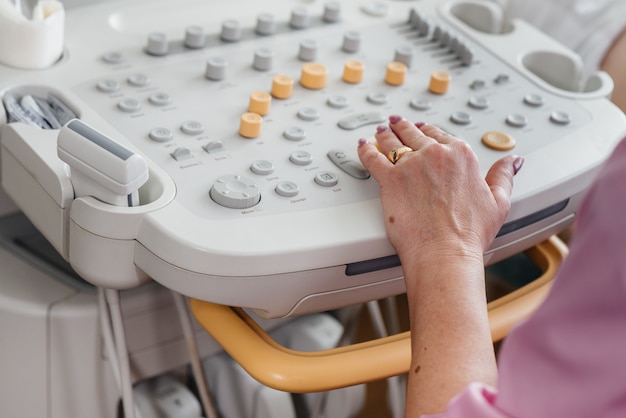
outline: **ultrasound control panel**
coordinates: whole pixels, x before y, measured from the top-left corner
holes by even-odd
[[[63,57],[49,69],[27,72],[0,65],[0,88],[6,113],[2,135],[2,187],[82,277],[98,286],[128,288],[153,279],[184,294],[219,303],[255,309],[260,316],[277,317],[320,311],[404,292],[401,267],[385,235],[377,183],[361,165],[355,152],[359,138],[371,138],[378,124],[386,124],[389,115],[396,114],[413,121],[434,124],[468,142],[478,156],[484,173],[495,160],[513,152],[526,157],[525,167],[516,178],[510,215],[485,257],[488,264],[528,248],[572,223],[580,200],[598,168],[624,133],[624,115],[608,101],[613,83],[605,73],[583,76],[580,58],[522,21],[505,22],[502,11],[492,2],[475,0],[427,1],[296,1],[292,0],[209,2],[165,1],[110,2],[68,10],[66,18],[66,49]],[[31,96],[40,101],[59,101],[76,118],[92,130],[145,159],[149,178],[138,190],[138,205],[118,205],[82,192],[72,174],[79,168],[58,157],[66,140],[64,123],[43,127],[10,118],[10,104]],[[99,172],[97,160],[90,172]]]

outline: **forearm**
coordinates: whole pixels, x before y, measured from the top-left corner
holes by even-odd
[[[411,395],[407,403],[406,417],[417,417],[427,413],[442,412],[450,399],[461,391],[471,382],[482,382],[495,385],[497,371],[487,316],[484,280],[484,268],[481,259],[462,257],[433,257],[431,263],[424,265],[417,264],[405,266],[407,293],[409,300],[412,341],[412,362],[408,377],[408,391]]]

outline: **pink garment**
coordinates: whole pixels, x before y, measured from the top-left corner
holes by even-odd
[[[512,331],[501,348],[499,363],[499,379],[497,390],[474,383],[449,403],[446,413],[436,417],[444,418],[489,418],[493,417],[540,418],[618,418],[626,418],[626,137],[617,147],[587,194],[579,210],[575,235],[570,251],[557,276],[548,297],[532,317]]]

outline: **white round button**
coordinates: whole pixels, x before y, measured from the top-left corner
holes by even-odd
[[[236,209],[243,209],[252,207],[259,203],[261,199],[261,195],[259,187],[254,181],[246,177],[235,175],[226,175],[218,178],[214,183],[210,191],[210,197],[217,203],[225,207]]]

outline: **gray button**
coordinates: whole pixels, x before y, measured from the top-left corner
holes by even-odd
[[[423,36],[427,36],[429,33],[432,25],[430,21],[429,20],[425,18],[426,19],[421,20],[417,28],[419,35]]]
[[[509,114],[506,119],[506,123],[511,126],[516,127],[522,127],[526,126],[528,122],[527,118],[523,115],[519,114]]]
[[[470,84],[470,88],[473,90],[478,90],[482,89],[486,87],[486,84],[484,80],[475,80]]]
[[[257,160],[252,162],[250,169],[253,173],[260,175],[268,175],[273,173],[274,171],[274,166],[270,161],[264,160]]]
[[[289,140],[294,141],[298,141],[302,140],[306,138],[306,134],[305,130],[299,127],[288,127],[283,133],[283,137],[284,137]]]
[[[309,39],[301,42],[299,47],[299,51],[298,58],[302,61],[308,62],[311,61],[315,61],[317,57],[318,47],[318,42],[314,40]]]
[[[202,147],[205,151],[206,152],[210,154],[220,152],[225,150],[224,146],[222,142],[220,141],[210,141]]]
[[[291,153],[289,160],[293,163],[297,165],[304,166],[310,164],[313,160],[312,156],[309,152],[301,150],[299,150]]]
[[[166,128],[160,127],[152,129],[149,133],[149,138],[157,142],[166,142],[172,139],[173,135],[172,131]]]
[[[205,77],[210,80],[219,81],[225,79],[227,64],[226,60],[220,57],[212,57],[207,60],[205,73]]]
[[[150,78],[147,75],[143,74],[132,74],[134,75],[130,75],[127,79],[127,82],[131,85],[137,87],[144,87],[150,84],[151,82]]]
[[[246,177],[235,175],[220,176],[214,183],[210,191],[211,198],[217,203],[225,207],[236,209],[243,209],[255,206],[261,199],[261,195],[259,187],[254,181]]]
[[[141,109],[141,105],[136,99],[130,98],[124,98],[118,102],[117,107],[121,110],[125,112],[131,113],[139,111]]]
[[[419,24],[422,20],[423,19],[419,13],[416,9],[412,8],[410,11],[409,18],[409,24],[410,24],[412,28],[417,29],[419,25]]]
[[[328,98],[327,103],[330,107],[339,109],[347,107],[349,105],[349,101],[347,97],[340,95],[333,95]]]
[[[328,158],[340,169],[347,174],[355,178],[360,179],[366,179],[370,177],[370,173],[357,161],[348,157],[346,153],[341,150],[336,149],[330,150],[327,154]]]
[[[411,67],[413,59],[413,49],[409,46],[401,46],[396,49],[394,56],[394,61],[403,63],[409,68]]]
[[[524,103],[530,106],[537,107],[542,106],[545,102],[545,101],[544,97],[538,94],[527,94],[524,98]]]
[[[317,174],[314,179],[315,183],[322,186],[327,187],[331,187],[335,186],[338,182],[338,177],[335,173],[328,171],[324,171]]]
[[[160,92],[159,93],[155,93],[149,96],[149,102],[156,106],[164,106],[169,104],[172,102],[172,98],[168,93]]]
[[[276,23],[273,15],[265,13],[261,14],[257,17],[255,32],[259,35],[265,36],[274,34],[276,30]]]
[[[483,97],[471,97],[468,102],[468,106],[469,106],[475,109],[483,110],[488,108],[490,104],[488,99]]]
[[[275,188],[276,193],[284,197],[292,197],[296,196],[299,192],[299,187],[296,183],[289,181],[282,181],[277,184]]]
[[[369,113],[360,113],[348,116],[342,119],[338,122],[338,126],[343,129],[348,130],[353,130],[358,128],[364,126],[372,124],[382,123],[386,121],[386,117],[382,114],[377,112],[371,112]]]
[[[170,154],[175,160],[180,161],[186,160],[192,158],[192,155],[190,149],[185,147],[179,147],[171,153]]]
[[[381,1],[369,1],[361,6],[361,9],[365,14],[376,17],[383,17],[388,13],[389,9],[387,5]]]
[[[150,34],[148,38],[148,44],[147,42],[146,52],[151,55],[158,56],[162,56],[167,54],[169,50],[169,44],[167,36],[163,33],[156,32]]]
[[[196,25],[187,27],[185,34],[184,45],[188,48],[194,49],[198,49],[204,47],[206,39],[203,28]]]
[[[370,92],[367,97],[367,101],[373,104],[380,105],[386,104],[388,101],[388,97],[385,93],[379,92]]]
[[[121,52],[117,51],[113,51],[103,54],[101,58],[104,62],[110,64],[118,64],[123,62],[124,60],[124,56]]]
[[[342,46],[342,50],[345,52],[352,53],[358,52],[360,48],[361,39],[359,33],[355,31],[349,31],[344,34]]]
[[[204,127],[200,122],[189,120],[191,121],[186,121],[182,123],[180,128],[183,133],[190,135],[199,135],[203,133],[204,131]]]
[[[309,26],[310,20],[308,13],[306,9],[302,7],[297,7],[292,10],[289,25],[294,29],[303,29]]]
[[[570,123],[571,121],[571,117],[568,113],[561,111],[553,111],[550,116],[550,120],[554,123],[561,125],[566,125]]]
[[[274,52],[267,48],[260,48],[255,51],[253,61],[253,68],[260,71],[267,71],[271,69],[273,64],[274,56]]]
[[[320,114],[315,108],[309,107],[303,107],[298,110],[297,116],[301,119],[307,121],[313,121],[319,119],[320,115]]]
[[[494,80],[495,83],[500,85],[503,84],[510,82],[510,76],[505,74],[499,74]]]
[[[411,100],[410,105],[412,108],[417,110],[424,111],[428,110],[432,108],[432,102],[428,100],[422,99],[417,99],[417,98]]]
[[[326,4],[324,10],[323,16],[323,20],[328,23],[334,23],[339,21],[340,17],[341,7],[339,1],[333,1]]]
[[[462,63],[463,64],[468,66],[472,64],[474,60],[475,53],[473,49],[465,44],[462,44],[460,51],[458,53]]]
[[[230,19],[223,22],[221,30],[220,39],[226,42],[236,42],[240,40],[242,33],[239,22],[235,20]]]
[[[117,91],[120,89],[120,85],[117,81],[108,79],[104,79],[106,80],[102,80],[98,81],[96,86],[99,91],[106,93],[112,93]]]
[[[454,123],[460,125],[465,125],[470,124],[472,119],[470,114],[463,112],[455,112],[450,116],[450,120]]]

